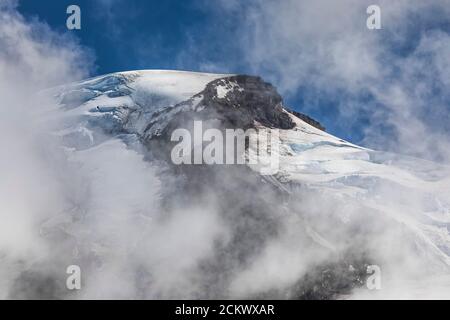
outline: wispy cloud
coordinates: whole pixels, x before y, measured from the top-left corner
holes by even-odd
[[[52,253],[47,242],[40,237],[39,224],[64,209],[64,199],[68,190],[64,185],[64,177],[70,177],[61,174],[65,168],[61,158],[61,152],[51,134],[55,123],[44,115],[58,107],[50,97],[37,94],[44,89],[88,76],[92,65],[91,55],[70,38],[53,33],[45,24],[34,21],[30,24],[15,10],[17,3],[13,1],[3,1],[0,10],[0,94],[2,98],[0,106],[0,142],[2,156],[0,160],[0,201],[1,205],[0,216],[2,223],[0,227],[0,298],[7,298],[16,278],[33,263]]]
[[[212,61],[207,59],[210,53],[208,41],[200,41],[192,54],[199,62],[202,50],[209,67],[225,66],[232,70],[246,65],[252,73],[261,75],[275,83],[288,98],[301,92],[304,111],[322,115],[326,118],[327,113],[336,114],[334,127],[348,127],[364,120],[362,144],[376,148],[390,150],[440,160],[450,159],[448,142],[448,116],[450,108],[450,99],[447,88],[450,74],[448,49],[450,45],[449,1],[445,0],[429,2],[417,1],[377,1],[381,8],[382,30],[369,30],[366,26],[366,8],[373,2],[354,0],[332,1],[263,1],[255,0],[248,2],[235,2],[223,1],[221,6],[205,5],[222,21],[234,26],[231,32],[225,28],[210,29],[211,43],[222,42],[223,54]],[[231,51],[237,51],[238,59],[231,59],[227,54]],[[190,53],[182,53],[186,58]]]

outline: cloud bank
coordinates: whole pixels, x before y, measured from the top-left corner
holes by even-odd
[[[300,0],[276,1],[223,1],[221,6],[204,3],[205,7],[223,22],[224,28],[216,27],[208,33],[211,41],[202,41],[201,37],[194,38],[195,49],[181,54],[187,64],[191,63],[190,56],[201,57],[196,59],[203,70],[215,70],[219,68],[231,70],[241,69],[243,65],[249,72],[260,75],[274,83],[286,97],[293,101],[300,101],[296,108],[317,116],[333,132],[341,132],[355,142],[377,149],[393,151],[445,162],[449,160],[448,145],[450,99],[448,91],[450,34],[449,1],[376,1],[381,9],[382,30],[369,30],[366,26],[366,9],[373,1],[344,0],[338,1],[304,1]],[[217,58],[209,48],[216,48],[211,43],[222,42],[221,56]],[[358,133],[352,138],[350,131]],[[215,57],[212,62],[207,56]]]
[[[0,92],[2,99],[0,106],[0,143],[2,152],[0,173],[2,177],[0,187],[1,209],[0,246],[2,265],[0,269],[0,298],[8,297],[9,290],[13,285],[14,278],[35,259],[50,254],[48,244],[40,237],[38,225],[64,208],[65,184],[62,178],[70,179],[70,173],[66,178],[62,174],[65,168],[56,141],[50,136],[55,124],[46,114],[56,109],[55,103],[48,97],[36,94],[41,90],[67,81],[79,79],[87,76],[91,65],[88,58],[90,55],[71,39],[51,32],[47,26],[38,22],[29,23],[15,11],[16,3],[11,1],[3,1],[0,7]]]
[[[161,206],[160,195],[164,191],[159,173],[161,169],[144,160],[144,154],[129,147],[121,139],[112,139],[87,150],[76,152],[66,147],[57,132],[67,124],[67,120],[53,96],[50,88],[88,77],[93,67],[93,55],[69,36],[55,33],[46,25],[36,20],[28,21],[17,12],[15,2],[2,2],[0,10],[0,92],[2,99],[0,106],[0,144],[2,152],[0,159],[0,220],[0,298],[26,299],[31,298],[157,298],[180,297],[180,292],[186,295],[199,290],[193,284],[189,275],[200,259],[212,253],[214,239],[226,236],[220,217],[216,215],[211,203],[203,203],[197,206],[166,209]],[[80,265],[82,272],[82,292],[70,291],[65,287],[68,265]]]

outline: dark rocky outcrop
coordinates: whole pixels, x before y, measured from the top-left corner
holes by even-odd
[[[204,97],[203,103],[208,106],[227,116],[231,122],[235,123],[239,127],[243,128],[251,126],[256,122],[270,128],[288,129],[292,129],[295,125],[289,116],[284,110],[281,96],[277,92],[275,87],[269,83],[265,82],[259,77],[240,75],[226,78],[218,79],[208,84],[202,93]],[[219,88],[229,89],[224,96],[219,96]]]
[[[321,125],[321,123],[317,121],[305,114],[292,110],[287,109],[288,111],[300,119],[314,127],[320,130],[325,131],[326,131],[326,129],[325,127]]]

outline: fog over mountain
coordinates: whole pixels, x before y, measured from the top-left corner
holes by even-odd
[[[314,299],[389,298],[450,298],[450,167],[444,163],[359,146],[327,133],[320,120],[293,110],[298,108],[286,104],[275,86],[258,76],[159,70],[144,70],[121,72],[88,78],[93,57],[72,38],[62,38],[39,23],[27,23],[11,6],[2,8],[0,16],[0,145],[3,151],[0,160],[0,298],[104,299],[243,298]],[[204,129],[278,130],[278,149],[274,151],[278,167],[274,174],[262,174],[260,166],[246,165],[174,164],[170,155],[177,142],[171,139],[174,130],[182,128],[193,134],[195,121],[201,121]],[[66,287],[68,265],[79,265],[82,275],[82,290],[69,291]],[[380,267],[382,288],[374,291],[367,288],[368,266]],[[244,156],[253,157],[256,151],[247,145]],[[36,30],[46,35],[36,38]]]

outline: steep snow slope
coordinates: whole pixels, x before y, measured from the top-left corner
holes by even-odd
[[[283,131],[280,138],[282,143],[280,158],[281,171],[278,177],[281,181],[289,181],[305,185],[331,197],[337,197],[351,201],[358,201],[366,206],[392,218],[413,231],[417,237],[417,243],[421,242],[428,254],[442,262],[445,270],[450,266],[450,205],[449,201],[450,189],[450,168],[424,160],[380,152],[360,147],[339,139],[306,124],[298,119],[294,119],[297,127],[292,130]],[[347,221],[351,218],[352,210],[344,211],[342,221]]]
[[[122,122],[135,120],[129,129],[140,133],[151,118],[154,113],[188,99],[203,89],[207,83],[225,75],[174,71],[145,70],[117,73],[98,77],[79,83],[62,87],[55,89],[60,103],[66,111],[64,124],[68,131],[62,133],[74,143],[87,142],[87,146],[95,143],[94,138],[95,133],[87,127],[100,127],[106,131],[113,132],[119,131],[127,124]]]
[[[135,71],[106,75],[55,89],[53,93],[62,107],[60,134],[71,160],[95,167],[90,170],[99,173],[97,160],[89,160],[89,154],[102,153],[100,167],[107,166],[109,157],[125,153],[130,154],[130,162],[144,174],[148,159],[147,151],[154,152],[152,143],[155,139],[164,145],[168,140],[161,140],[181,119],[198,117],[203,120],[244,126],[280,128],[280,171],[272,177],[261,177],[265,183],[282,192],[282,198],[266,198],[278,207],[267,214],[270,218],[282,222],[284,233],[274,241],[260,248],[252,263],[239,267],[226,291],[230,297],[253,296],[288,288],[292,294],[287,297],[304,297],[291,287],[311,272],[307,268],[329,260],[321,257],[309,258],[313,251],[308,251],[299,235],[304,232],[305,236],[325,251],[346,257],[339,268],[347,268],[349,282],[358,280],[360,287],[365,285],[352,274],[354,267],[362,272],[369,263],[380,264],[387,274],[385,287],[395,290],[380,292],[383,297],[405,297],[406,290],[394,291],[419,274],[422,286],[418,292],[423,292],[424,274],[439,278],[440,287],[438,297],[449,297],[449,291],[450,249],[450,167],[418,159],[366,149],[337,138],[305,122],[286,109],[278,95],[271,86],[255,78],[242,78],[226,75],[171,71]],[[135,193],[128,188],[118,195],[139,213],[152,204],[132,198]],[[364,247],[372,255],[359,266],[352,266],[351,261],[358,261],[354,247]],[[233,184],[224,177],[222,183],[225,190]],[[145,181],[137,179],[131,182],[145,185]],[[190,179],[198,174],[186,173]],[[126,211],[127,204],[123,204],[122,211]],[[109,212],[115,208],[104,206]],[[346,256],[351,249],[351,259]],[[123,185],[129,183],[124,177]],[[331,297],[328,292],[322,297]]]

